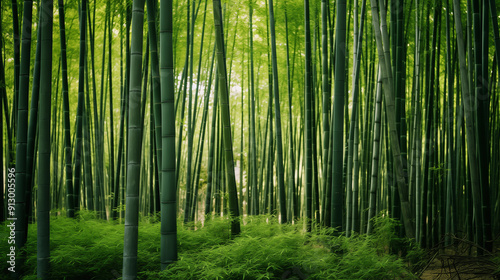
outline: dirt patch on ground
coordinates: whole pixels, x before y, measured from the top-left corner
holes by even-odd
[[[431,279],[474,279],[500,279],[499,276],[494,274],[496,268],[495,264],[485,257],[461,256],[440,254],[433,260],[419,278],[424,280]]]
[[[426,265],[418,275],[420,279],[427,280],[435,279],[444,280],[481,279],[489,280],[500,279],[500,273],[498,273],[498,264],[493,261],[493,255],[489,254],[486,254],[482,256],[477,256],[475,249],[463,244],[456,246],[451,246],[445,249],[437,249],[432,251],[430,258]],[[498,252],[498,248],[494,251]]]

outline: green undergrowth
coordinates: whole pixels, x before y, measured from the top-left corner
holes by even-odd
[[[241,235],[231,239],[229,220],[221,218],[208,218],[204,225],[200,223],[184,225],[179,221],[178,228],[178,240],[179,260],[163,272],[159,272],[160,262],[160,223],[155,222],[157,218],[142,218],[139,228],[138,263],[138,279],[314,279],[411,279],[415,278],[410,272],[410,263],[416,263],[421,255],[420,250],[406,242],[398,242],[405,245],[406,257],[402,257],[391,254],[390,246],[396,239],[394,232],[395,222],[388,218],[376,218],[375,231],[371,236],[357,235],[347,238],[327,229],[317,229],[310,233],[305,233],[301,220],[295,224],[281,225],[277,223],[275,217],[266,216],[244,217]],[[96,219],[93,214],[83,212],[76,220],[62,217],[51,217],[51,279],[119,279],[122,271],[123,233],[124,225],[113,222],[108,222]],[[16,268],[24,271],[24,279],[36,279],[36,225],[30,225],[28,240],[26,247],[26,264],[20,268],[18,258]],[[0,233],[1,238],[0,251],[7,252],[9,246],[5,240],[9,232],[7,226],[2,226]],[[3,261],[0,265],[3,275],[9,265]]]
[[[492,273],[498,278],[500,278],[500,253],[498,252],[497,251],[495,258],[494,256],[493,261],[496,267],[495,271]]]

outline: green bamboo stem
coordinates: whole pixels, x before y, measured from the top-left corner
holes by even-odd
[[[381,66],[381,72],[384,83],[384,93],[387,111],[386,111],[389,123],[389,129],[391,141],[392,154],[395,168],[399,195],[401,202],[401,208],[405,230],[407,237],[412,238],[414,237],[414,227],[408,200],[408,191],[406,181],[403,172],[403,165],[400,150],[399,139],[395,122],[396,120],[392,81],[392,73],[390,65],[390,60],[388,60],[388,52],[389,44],[388,42],[387,27],[383,16],[382,19],[382,25],[380,25],[379,20],[376,1],[372,0],[371,2],[372,14],[372,21],[377,45],[377,49]],[[384,8],[382,4],[381,9],[381,14],[384,15]]]
[[[306,227],[307,231],[311,231],[312,207],[312,160],[313,162],[312,153],[312,135],[311,112],[311,98],[312,86],[310,74],[311,72],[311,55],[310,32],[309,0],[304,0],[305,40],[305,90],[304,94],[305,110],[305,127],[304,132],[305,146],[304,150],[305,154],[304,158],[305,162],[305,207],[304,211],[306,220]]]
[[[331,226],[341,231],[343,230],[342,224],[343,216],[343,206],[344,194],[342,181],[343,167],[343,156],[344,146],[343,142],[344,124],[344,117],[345,77],[346,77],[345,70],[346,57],[347,55],[345,46],[346,36],[346,1],[337,1],[336,33],[335,38],[336,49],[334,94],[333,125],[333,148],[332,161],[333,165],[332,188]]]
[[[213,1],[214,13],[214,21],[216,37],[217,57],[218,66],[220,98],[221,119],[223,126],[224,151],[226,174],[228,181],[228,189],[230,213],[230,217],[233,219],[231,225],[231,232],[232,236],[240,234],[240,227],[238,201],[235,178],[234,169],[233,150],[232,146],[230,110],[229,106],[227,77],[225,55],[224,43],[220,1],[215,0]]]
[[[51,0],[46,0],[41,2],[41,25],[43,29],[41,40],[42,42],[40,74],[40,92],[39,115],[39,165],[38,180],[37,203],[37,277],[40,279],[48,279],[50,255],[50,164],[50,155],[51,151],[50,142],[50,126],[51,106],[52,56],[52,36],[53,14],[53,4]]]
[[[14,64],[14,80],[12,109],[10,124],[11,135],[16,137],[16,133],[18,105],[19,100],[20,80],[20,64],[21,44],[19,26],[19,16],[17,0],[12,0],[12,12],[13,42]],[[12,160],[15,156],[14,150],[11,145],[9,148],[9,153]],[[7,122],[9,122],[9,118],[7,118]]]
[[[380,158],[381,126],[381,113],[382,109],[381,105],[382,99],[382,80],[380,68],[381,68],[381,63],[379,62],[378,72],[377,76],[378,78],[375,101],[375,110],[373,126],[373,142],[372,155],[370,191],[369,198],[369,208],[368,217],[367,234],[371,234],[373,230],[373,223],[372,219],[375,217],[376,211],[376,203],[378,186],[378,182],[379,166]]]
[[[329,75],[330,73],[328,61],[328,10],[328,1],[322,0],[321,2],[322,36],[321,38],[322,42],[321,46],[322,50],[322,107],[323,142],[322,167],[322,173],[324,177],[322,181],[322,189],[324,194],[329,193],[327,191],[330,187],[330,183],[328,174],[330,171],[328,168],[328,159],[330,148],[329,140],[330,132],[330,104],[331,100],[330,83],[330,79]],[[323,223],[326,221],[324,215],[326,202],[325,200],[327,196],[323,195],[322,205]],[[291,131],[289,135],[293,135]]]
[[[69,110],[69,99],[68,94],[69,88],[67,70],[66,37],[64,5],[64,1],[59,0],[59,11],[60,33],[61,54],[62,70],[63,103],[63,108],[64,114],[63,118],[64,122],[65,163],[66,191],[66,197],[67,217],[74,217],[74,201],[73,185],[72,162],[72,151],[70,131]]]
[[[27,163],[26,170],[26,179],[27,185],[25,197],[26,199],[26,210],[27,215],[25,215],[26,221],[28,221],[31,215],[32,205],[32,198],[31,198],[33,183],[34,156],[36,155],[36,143],[35,139],[38,127],[38,109],[39,97],[40,75],[41,46],[41,40],[37,40],[37,44],[33,74],[32,91],[31,95],[30,116],[28,128],[26,162]],[[41,38],[41,25],[40,23],[37,32],[37,38]],[[38,20],[41,20],[40,16]]]
[[[295,188],[295,166],[294,139],[292,115],[292,104],[293,86],[293,82],[291,72],[292,71],[290,63],[289,46],[288,18],[287,16],[286,1],[285,4],[284,10],[285,18],[286,47],[287,76],[288,103],[288,130],[290,142],[289,143],[289,164],[288,193],[288,200],[289,204],[288,209],[290,212],[289,219],[293,218],[298,218],[296,214],[293,210],[293,195]],[[295,36],[294,44],[296,45],[296,40],[297,36]],[[250,52],[253,58],[253,48]],[[253,73],[253,66],[251,70]]]
[[[32,1],[25,1],[23,12],[23,19],[21,59],[19,83],[19,90],[17,114],[16,152],[15,185],[15,216],[17,219],[15,244],[18,249],[23,248],[27,238],[28,226],[26,222],[26,172],[27,164],[26,160],[27,146],[28,112],[29,77],[31,43],[32,21]]]
[[[134,0],[132,14],[132,31],[130,67],[129,119],[127,132],[129,132],[127,141],[128,145],[127,154],[127,186],[125,220],[124,247],[123,254],[123,279],[136,279],[137,275],[137,257],[138,235],[139,201],[139,182],[141,163],[141,156],[142,150],[141,146],[142,134],[142,126],[140,114],[141,78],[140,68],[142,57],[143,29],[144,7],[144,0]]]
[[[161,0],[160,5],[160,68],[161,90],[161,114],[163,127],[161,132],[162,140],[162,149],[161,178],[161,212],[161,270],[166,269],[169,264],[177,260],[177,229],[176,225],[177,209],[177,202],[176,195],[177,191],[175,151],[175,119],[174,96],[174,68],[173,59],[172,36],[173,29],[172,22],[172,0]]]
[[[277,60],[276,41],[273,0],[269,0],[270,29],[271,33],[271,37],[272,65],[274,92],[275,116],[276,131],[277,153],[277,158],[276,167],[277,171],[278,183],[279,199],[281,223],[287,223],[286,201],[285,194],[284,174],[283,161],[283,147],[282,140],[281,117],[280,109],[279,90],[278,75]]]
[[[469,90],[469,81],[467,74],[465,59],[465,55],[461,17],[460,5],[458,1],[454,0],[454,15],[457,34],[457,39],[462,91],[462,98],[464,106],[466,135],[467,139],[467,147],[468,161],[470,170],[472,194],[472,198],[474,210],[474,218],[476,222],[476,233],[477,243],[481,245],[484,239],[483,234],[483,217],[481,209],[481,193],[478,175],[477,165],[476,148],[473,119],[472,97]]]

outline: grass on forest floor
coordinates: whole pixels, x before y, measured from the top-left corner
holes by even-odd
[[[409,271],[408,264],[418,262],[423,255],[421,249],[403,242],[408,249],[405,259],[389,253],[389,247],[397,239],[394,234],[395,222],[388,218],[380,218],[376,220],[375,233],[369,236],[357,235],[352,237],[336,236],[333,231],[324,229],[309,233],[304,232],[302,223],[282,225],[278,224],[275,217],[265,216],[245,217],[241,235],[231,240],[229,220],[221,218],[208,218],[204,225],[197,224],[185,226],[179,220],[178,229],[178,242],[179,260],[164,271],[160,273],[160,224],[144,217],[139,227],[138,264],[138,279],[324,279],[389,279],[416,278]],[[123,239],[124,225],[100,220],[93,213],[82,212],[79,218],[51,217],[51,279],[118,279],[122,269]],[[20,260],[18,256],[16,269],[23,269],[25,275],[23,279],[36,279],[36,225],[30,225],[26,250],[26,265],[19,267]],[[9,245],[7,241],[8,228],[2,225],[0,233],[0,252],[7,252]],[[0,266],[3,276],[9,264],[1,261]]]

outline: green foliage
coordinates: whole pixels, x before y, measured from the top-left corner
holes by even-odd
[[[429,170],[435,172],[434,175],[435,173],[438,177],[440,182],[441,182],[447,173],[450,169],[447,169],[445,165],[445,163],[439,163],[438,165],[433,167],[429,167]]]
[[[391,218],[387,218],[384,214],[385,211],[381,211],[377,217],[373,219],[374,225],[375,227],[373,236],[369,237],[372,243],[371,247],[377,248],[378,252],[387,254],[392,249],[399,250],[404,257],[403,260],[407,262],[411,271],[416,271],[416,268],[419,268],[426,263],[426,252],[412,239],[397,237],[396,232],[397,228],[401,226],[401,222]]]
[[[493,274],[499,276],[500,276],[500,254],[498,253],[497,252],[496,257],[493,258],[493,262],[496,266],[496,269]]]
[[[304,233],[303,223],[281,225],[272,216],[253,216],[244,218],[241,234],[231,240],[230,221],[225,218],[206,218],[204,225],[200,223],[185,225],[178,223],[179,261],[171,265],[167,270],[160,272],[160,224],[155,222],[159,217],[145,217],[140,221],[139,232],[138,265],[139,279],[224,279],[295,279],[388,279],[413,278],[404,260],[388,253],[388,246],[396,237],[394,231],[395,221],[389,218],[379,217],[375,219],[375,230],[371,236],[355,235],[349,238],[334,236],[332,229],[319,229],[312,233]],[[63,217],[53,217],[51,221],[51,270],[50,279],[114,279],[121,274],[124,225],[95,219],[95,213],[82,211],[76,220]],[[26,249],[27,255],[26,276],[22,279],[36,279],[36,226],[31,224]],[[8,233],[7,226],[2,226],[0,234],[3,241]],[[0,251],[7,252],[7,242],[1,242]],[[417,251],[409,250],[407,256],[420,256]],[[7,263],[1,263],[0,269],[6,271]]]

